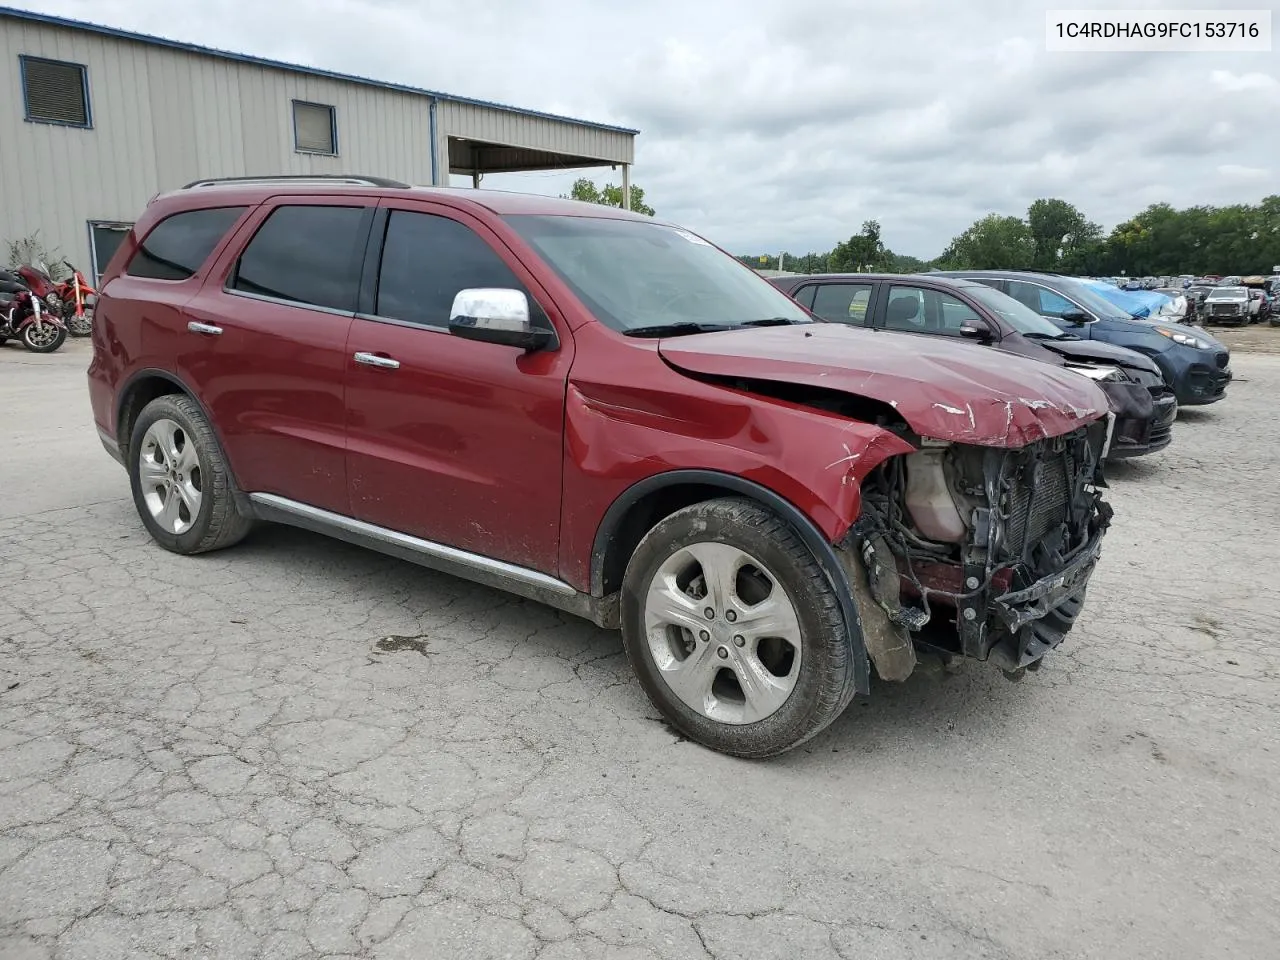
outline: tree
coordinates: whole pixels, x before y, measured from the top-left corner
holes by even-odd
[[[597,187],[593,181],[587,178],[579,178],[572,186],[569,194],[561,197],[591,203],[617,207],[621,207],[623,198],[622,187],[611,183],[605,185],[602,189]],[[632,183],[630,189],[631,211],[654,217],[655,209],[644,203],[644,190]]]
[[[1083,214],[1071,204],[1061,199],[1037,199],[1028,207],[1027,222],[1034,244],[1033,267],[1041,270],[1054,271],[1058,269],[1060,261],[1075,240],[1084,233],[1089,225]]]
[[[860,233],[853,236],[847,241],[837,244],[829,256],[831,270],[835,272],[869,272],[884,266],[886,252],[881,239],[881,226],[877,220],[869,220],[864,222]]]
[[[1020,218],[992,213],[976,222],[954,239],[939,259],[948,266],[959,269],[1029,269],[1035,257],[1035,241],[1027,224]]]

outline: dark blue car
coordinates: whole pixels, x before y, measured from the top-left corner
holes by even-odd
[[[1063,331],[1081,337],[1131,349],[1152,357],[1181,405],[1203,405],[1221,400],[1231,379],[1229,348],[1199,328],[1135,317],[1091,290],[1087,284],[1069,277],[1010,271],[945,271],[941,275],[968,279],[999,289],[1050,320]]]

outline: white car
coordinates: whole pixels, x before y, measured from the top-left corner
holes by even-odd
[[[1204,319],[1206,323],[1233,323],[1246,326],[1250,321],[1250,299],[1248,289],[1242,286],[1220,286],[1210,292],[1204,302]]]

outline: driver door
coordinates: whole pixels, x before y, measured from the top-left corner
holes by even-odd
[[[441,544],[552,574],[557,570],[566,381],[573,351],[570,332],[530,273],[483,223],[449,207],[413,201],[385,200],[374,223],[361,294],[361,310],[352,323],[346,348],[347,464],[352,511],[358,519]],[[555,327],[559,345],[537,352],[454,337],[448,331],[449,313],[458,290],[481,287],[517,288],[529,295],[531,313]]]

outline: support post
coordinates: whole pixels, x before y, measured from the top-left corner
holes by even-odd
[[[440,165],[437,120],[437,99],[433,96],[429,101],[429,122],[430,158],[431,182],[434,187],[440,185]]]
[[[626,210],[631,210],[630,177],[630,164],[622,163],[622,208]]]
[[[472,168],[472,181],[473,189],[479,189],[481,180],[481,172],[480,149],[474,142],[471,146]]]

